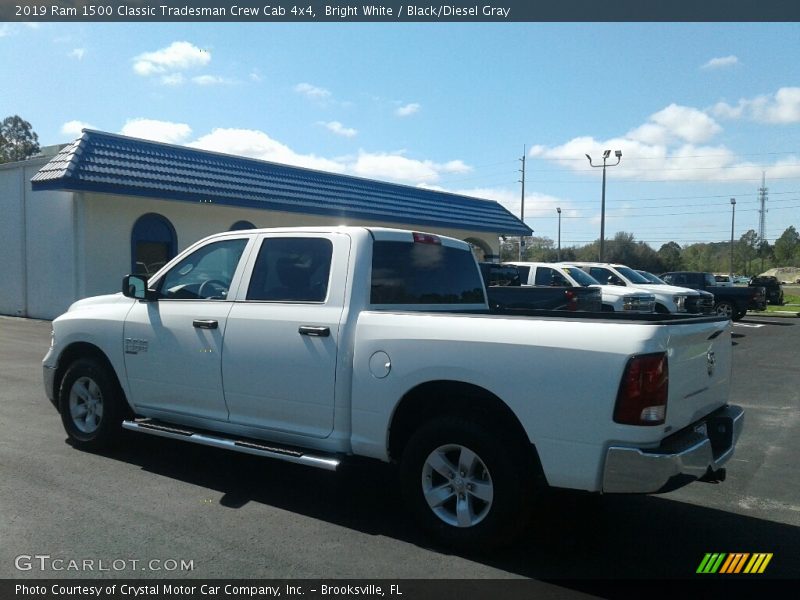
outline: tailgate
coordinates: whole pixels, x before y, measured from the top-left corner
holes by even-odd
[[[709,413],[727,404],[730,385],[732,356],[731,321],[714,321],[701,323],[667,325],[668,335],[669,398],[667,405],[666,424],[673,432],[681,429],[700,419]]]

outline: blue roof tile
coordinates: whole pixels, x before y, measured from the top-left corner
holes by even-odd
[[[34,190],[55,189],[153,197],[183,201],[206,202],[234,206],[418,225],[428,225],[509,235],[531,235],[531,229],[498,203],[461,195],[354,177],[133,138],[85,129],[81,137],[63,149],[31,179]]]

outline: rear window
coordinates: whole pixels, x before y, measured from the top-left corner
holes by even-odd
[[[375,305],[420,304],[485,304],[482,280],[471,252],[436,244],[387,241],[375,241],[373,248],[373,257],[370,302]]]

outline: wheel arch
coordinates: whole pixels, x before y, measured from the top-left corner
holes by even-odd
[[[394,461],[399,460],[407,443],[414,432],[420,425],[439,416],[458,415],[476,419],[479,423],[488,423],[507,433],[509,442],[516,443],[528,453],[537,476],[541,476],[544,482],[543,470],[534,443],[529,438],[517,416],[503,400],[488,390],[474,384],[449,380],[436,380],[419,384],[407,392],[396,406],[389,425],[388,440],[389,459]]]
[[[126,403],[130,406],[116,370],[104,351],[94,344],[87,342],[73,342],[66,347],[59,356],[53,386],[54,397],[56,398],[58,411],[60,411],[60,400],[59,393],[64,376],[71,364],[75,361],[82,358],[87,358],[94,359],[104,366],[113,377],[116,384]]]

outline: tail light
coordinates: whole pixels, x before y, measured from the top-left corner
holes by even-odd
[[[430,244],[437,245],[441,245],[441,239],[435,235],[416,232],[413,232],[413,241],[416,243]]]
[[[668,396],[668,364],[666,352],[631,357],[627,364],[621,381],[614,412],[614,421],[621,424],[647,426],[662,425],[665,421]]]

